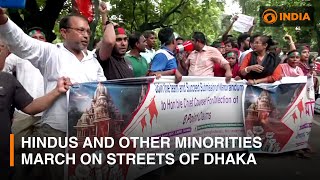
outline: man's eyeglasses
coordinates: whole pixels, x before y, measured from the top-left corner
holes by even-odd
[[[90,29],[80,28],[66,27],[66,29],[70,29],[74,30],[83,35],[85,35],[86,32],[90,37],[91,33],[91,30]]]

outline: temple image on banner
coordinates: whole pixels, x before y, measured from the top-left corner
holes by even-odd
[[[77,130],[75,135],[78,139],[79,142],[83,141],[87,137],[108,137],[119,138],[121,134],[132,114],[126,116],[126,115],[121,114],[120,110],[116,106],[111,97],[110,93],[105,85],[100,82],[94,92],[90,107],[86,108],[81,115],[81,117],[77,120],[75,125],[72,127]],[[140,106],[144,99],[146,95],[148,87],[144,85],[141,87],[139,99],[136,97],[138,103],[133,112],[137,110]]]

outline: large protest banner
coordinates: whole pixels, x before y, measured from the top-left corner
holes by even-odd
[[[277,153],[290,151],[307,148],[309,136],[311,129],[314,112],[314,104],[315,106],[313,84],[310,78],[307,82],[307,77],[298,77],[296,78],[283,78],[282,81],[274,84],[253,86],[248,86],[245,93],[244,110],[245,127],[247,136],[260,136],[262,140],[263,145],[261,149],[252,150],[253,152],[270,153]]]
[[[259,152],[277,153],[304,148],[309,135],[313,112],[307,116],[306,112],[308,103],[313,107],[314,98],[307,98],[306,78],[292,82],[284,80],[279,84],[263,85],[255,87],[249,86],[246,91],[246,85],[242,82],[225,83],[224,78],[205,77],[184,77],[182,82],[175,84],[173,77],[164,77],[158,80],[151,78],[144,78],[109,81],[101,83],[89,83],[79,84],[71,89],[69,99],[69,126],[68,137],[76,136],[80,144],[87,137],[112,137],[116,140],[122,136],[135,137],[244,137],[246,132],[248,136],[261,136],[264,142],[270,142],[261,149],[252,151]],[[105,162],[99,165],[82,165],[78,160],[76,165],[68,165],[69,177],[86,179],[94,177],[98,179],[133,179],[165,165],[164,163],[156,165],[109,165]],[[201,149],[197,148],[171,148],[167,149],[135,148],[131,147],[124,149],[116,145],[111,149],[85,148],[69,149],[69,153],[100,153],[107,154],[111,152],[136,153],[153,153],[160,152],[178,155],[182,153],[205,152],[218,152],[246,150],[241,148],[236,149],[224,148]],[[303,111],[299,104],[302,96]],[[251,115],[258,116],[253,119]]]

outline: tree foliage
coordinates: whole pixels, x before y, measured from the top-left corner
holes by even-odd
[[[17,10],[19,9],[9,9],[8,12],[11,19],[20,27],[24,30],[26,30],[33,27],[39,27],[43,28],[46,32],[47,36],[47,40],[51,42],[52,41],[56,38],[56,36],[53,32],[54,27],[62,9],[68,7],[65,4],[66,0],[27,0],[25,9]]]
[[[285,45],[285,41],[283,40],[283,36],[288,33],[292,36],[297,43],[306,43],[312,45],[314,51],[320,49],[320,32],[319,28],[320,18],[320,14],[318,10],[320,7],[320,0],[309,0],[311,1],[306,0],[302,1],[292,0],[233,0],[238,2],[242,9],[242,13],[247,15],[254,16],[258,22],[256,27],[255,32],[260,32],[265,34],[270,35],[275,39],[279,41],[281,45]],[[260,19],[260,14],[259,10],[260,6],[279,6],[288,8],[296,6],[312,6],[315,8],[315,12],[314,16],[315,18],[315,22],[314,26],[308,27],[284,27],[286,26],[278,27],[263,27],[259,26],[261,18]]]
[[[189,38],[193,31],[200,31],[205,33],[210,40],[217,38],[221,33],[221,16],[224,4],[215,0],[109,0],[102,0],[110,3],[112,6],[110,14],[111,19],[119,23],[131,32],[134,31],[157,30],[158,28],[169,27],[173,27],[177,33],[183,37]],[[72,0],[27,0],[26,8],[21,10],[11,9],[8,11],[11,19],[24,30],[28,29],[35,26],[39,26],[45,30],[47,34],[47,39],[50,43],[56,39],[55,42],[61,42],[60,38],[56,38],[56,34],[58,34],[58,21],[65,15],[72,12]],[[95,20],[90,26],[97,37],[102,36],[100,18],[95,15]],[[91,0],[95,6],[95,12],[98,13],[97,4],[99,0]]]
[[[210,41],[218,38],[228,26],[230,22],[230,16],[222,16],[224,6],[224,2],[220,0],[130,0],[102,0],[110,2],[112,6],[110,14],[111,19],[119,23],[130,31],[156,30],[163,27],[173,27],[176,32],[183,37],[189,38],[193,31],[200,31],[205,33]],[[314,49],[320,49],[320,11],[316,11],[320,8],[320,1],[316,0],[305,1],[289,0],[233,0],[238,2],[242,8],[243,13],[249,15],[256,17],[258,22],[254,32],[260,32],[269,35],[271,35],[283,45],[286,45],[282,37],[287,33],[292,35],[297,42],[311,44]],[[24,30],[37,26],[41,27],[46,31],[48,41],[53,41],[56,37],[58,30],[57,20],[72,11],[71,0],[26,0],[26,8],[21,10],[13,9],[8,10],[11,19]],[[293,6],[313,6],[315,9],[315,18],[316,24],[312,27],[300,27],[297,32],[296,27],[263,27],[259,26],[260,17],[259,16],[259,6],[281,6],[289,8]],[[99,18],[96,14],[95,20],[91,25],[92,30],[96,36],[101,37],[101,23]],[[95,12],[97,12],[97,4],[98,0],[92,0],[95,6]],[[60,42],[59,37],[56,42]]]
[[[113,19],[121,23],[127,29],[131,31],[137,31],[154,30],[158,28],[169,27],[173,27],[177,33],[184,37],[189,37],[193,31],[199,31],[203,32],[211,39],[217,37],[220,32],[220,15],[222,14],[223,4],[216,2],[216,0],[161,0],[111,0],[112,9],[110,13],[112,18]]]

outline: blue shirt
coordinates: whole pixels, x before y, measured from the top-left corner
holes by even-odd
[[[163,47],[157,51],[156,52],[151,62],[151,66],[150,71],[154,72],[161,71],[165,71],[175,69],[177,69],[178,66],[176,57],[175,57],[173,52],[171,51],[166,47]]]

